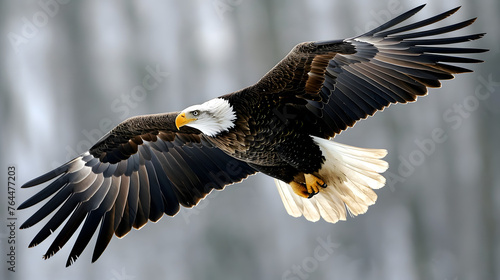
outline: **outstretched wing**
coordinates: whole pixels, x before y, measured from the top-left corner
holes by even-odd
[[[427,94],[427,87],[437,87],[441,85],[439,80],[453,79],[454,74],[472,71],[446,63],[476,63],[482,60],[453,56],[462,53],[480,53],[488,50],[481,49],[443,46],[481,38],[485,34],[476,34],[464,36],[444,38],[427,38],[461,29],[473,23],[475,19],[468,20],[443,27],[422,31],[408,33],[408,31],[424,27],[444,19],[457,11],[459,7],[427,19],[390,30],[422,9],[422,5],[399,16],[375,29],[360,36],[344,40],[302,43],[297,46],[256,84],[251,87],[255,92],[278,95],[283,104],[302,105],[307,114],[303,114],[314,134],[326,138],[331,137],[354,125],[356,121],[363,119],[388,106],[392,103],[403,103],[415,101],[417,97]]]
[[[246,164],[227,155],[219,149],[206,142],[198,130],[186,127],[179,130],[174,126],[177,113],[141,116],[128,119],[113,129],[88,151],[58,168],[26,183],[23,188],[32,187],[54,179],[49,185],[20,205],[19,209],[26,208],[53,196],[20,227],[27,228],[39,222],[58,209],[28,246],[35,246],[42,242],[70,216],[68,220],[43,257],[47,259],[64,246],[80,225],[84,223],[66,263],[67,267],[78,258],[100,225],[92,260],[97,260],[104,250],[114,234],[121,237],[127,234],[133,227],[138,229],[146,224],[148,220],[156,222],[165,214],[172,216],[179,212],[179,205],[193,207],[213,189],[221,189],[226,185],[238,182],[257,171]]]

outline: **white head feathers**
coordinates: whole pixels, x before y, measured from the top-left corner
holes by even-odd
[[[189,118],[195,119],[185,125],[197,129],[209,136],[214,136],[235,126],[234,120],[236,119],[236,114],[228,101],[220,98],[214,98],[202,104],[190,106],[182,111]]]

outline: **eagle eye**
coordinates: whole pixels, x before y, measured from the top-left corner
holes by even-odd
[[[197,116],[201,113],[200,112],[199,110],[195,110],[191,112],[192,115],[196,117]]]

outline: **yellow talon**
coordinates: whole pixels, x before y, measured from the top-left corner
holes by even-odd
[[[310,192],[309,194],[308,190],[304,184],[293,181],[292,181],[289,183],[295,193],[296,194],[300,196],[305,198],[309,198],[310,196]]]
[[[301,197],[310,198],[320,192],[320,188],[323,188],[327,187],[323,180],[311,174],[304,174],[305,184],[294,181],[293,181],[289,183],[295,193]]]

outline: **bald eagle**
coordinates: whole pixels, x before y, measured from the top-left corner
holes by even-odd
[[[481,38],[485,34],[477,34],[444,38],[443,34],[463,28],[473,23],[475,18],[443,27],[413,31],[440,21],[456,12],[459,7],[424,20],[398,27],[394,27],[423,9],[423,4],[362,35],[342,40],[307,42],[296,45],[291,52],[255,84],[243,89],[176,112],[133,117],[122,122],[104,136],[89,150],[58,168],[28,182],[22,188],[28,188],[50,181],[49,185],[20,205],[19,209],[30,207],[51,197],[44,205],[22,224],[21,228],[31,227],[57,210],[30,243],[29,247],[39,245],[67,219],[43,258],[49,258],[60,250],[83,222],[82,227],[66,263],[70,265],[78,258],[100,225],[91,262],[98,260],[114,234],[122,238],[133,228],[140,229],[149,220],[156,222],[165,214],[174,216],[181,206],[192,207],[214,189],[220,190],[257,172],[273,177],[287,212],[294,217],[302,216],[311,221],[324,220],[332,223],[346,219],[347,213],[355,216],[366,212],[368,207],[375,203],[377,196],[373,189],[384,187],[385,179],[381,174],[389,167],[382,159],[386,154],[386,150],[359,148],[333,142],[332,138],[357,122],[394,103],[407,103],[427,94],[427,87],[440,87],[440,80],[452,79],[454,74],[472,71],[448,63],[477,63],[481,60],[455,56],[460,53],[481,53],[484,49],[445,46]]]

